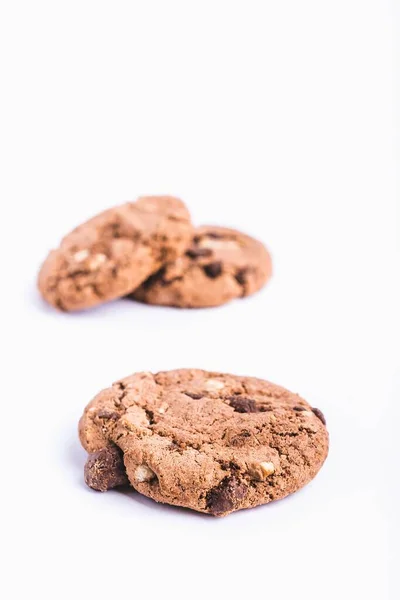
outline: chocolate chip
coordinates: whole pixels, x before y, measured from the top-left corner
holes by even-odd
[[[232,461],[230,461],[229,464],[229,469],[231,469],[231,471],[240,471],[240,466]]]
[[[324,425],[326,425],[326,421],[324,416],[321,410],[317,408],[312,408],[312,412],[319,418]]]
[[[201,257],[204,257],[212,255],[212,250],[208,248],[200,248],[195,247],[191,248],[186,251],[186,255],[191,258],[194,259]]]
[[[213,262],[203,266],[204,271],[207,276],[211,278],[215,278],[221,275],[222,271],[222,263],[220,262]]]
[[[154,412],[146,408],[144,410],[146,414],[147,419],[149,423],[149,425],[153,425],[155,422],[154,416]]]
[[[247,277],[249,269],[246,267],[240,269],[236,272],[235,277],[236,281],[241,285],[245,285],[247,281]]]
[[[97,417],[101,419],[118,420],[120,416],[117,412],[105,410],[104,410],[97,412]]]
[[[306,407],[300,406],[294,406],[293,409],[294,411],[298,411],[298,412],[302,411],[306,411],[307,409]]]
[[[221,515],[234,509],[237,508],[241,501],[246,495],[248,490],[248,486],[236,477],[232,476],[228,476],[216,487],[211,489],[206,495],[207,507],[212,515]]]
[[[157,282],[163,282],[163,278],[166,272],[166,269],[164,265],[163,267],[153,274],[146,280],[142,284],[144,289],[147,289]]]
[[[216,239],[234,239],[233,236],[226,235],[225,233],[221,233],[210,231],[209,231],[202,233],[203,234],[193,236],[193,240],[192,240],[194,244],[199,244],[201,240],[205,238]]]
[[[166,278],[167,274],[167,270],[165,266],[164,266],[146,280],[144,281],[142,285],[145,290],[151,287],[155,284],[159,284],[161,286],[167,286],[175,281],[180,280],[184,277],[180,276],[173,277],[169,279]]]
[[[251,436],[250,432],[246,431],[242,431],[242,432],[233,437],[230,441],[230,445],[234,447],[240,447],[244,446],[247,442],[247,439]]]
[[[188,396],[192,398],[193,399],[197,400],[202,398],[203,396],[202,394],[185,391],[184,393]]]
[[[121,236],[121,223],[118,221],[114,221],[105,226],[102,232],[102,236],[101,236],[103,239],[110,236],[114,238],[120,238]]]
[[[90,454],[84,468],[84,475],[86,484],[93,489],[100,491],[105,491],[112,488],[129,483],[126,473],[122,457],[122,453],[118,447],[112,446],[103,449],[97,452]]]
[[[231,407],[234,408],[235,412],[244,413],[253,413],[268,412],[273,410],[272,406],[259,403],[252,399],[244,397],[230,396],[226,398],[226,399]]]
[[[171,451],[176,452],[180,454],[182,454],[185,449],[186,449],[184,444],[182,443],[180,443],[180,444],[175,441],[172,441],[170,445],[170,447]]]
[[[221,233],[213,232],[212,233],[211,231],[204,234],[205,235],[210,238],[213,239],[223,239],[227,236],[226,235]]]
[[[229,397],[229,405],[234,408],[235,412],[244,413],[255,413],[260,412],[256,402],[253,399],[237,397]]]

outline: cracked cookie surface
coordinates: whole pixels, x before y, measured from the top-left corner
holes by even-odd
[[[195,308],[217,306],[236,298],[249,295],[259,290],[271,276],[272,269],[270,256],[262,243],[238,231],[215,226],[203,226],[195,229],[191,243],[184,255],[165,265],[130,295],[131,298],[150,304]]]
[[[85,479],[89,486],[102,491],[126,482],[124,473],[132,486],[139,492],[159,502],[185,507],[220,517],[240,509],[252,507],[282,498],[304,486],[317,474],[328,453],[328,435],[322,411],[312,407],[299,396],[264,380],[192,369],[156,373],[137,373],[119,381],[97,395],[86,408],[79,424],[80,441],[89,454],[85,469]]]
[[[84,309],[126,295],[136,288],[165,262],[173,260],[185,251],[192,232],[189,213],[181,200],[167,196],[139,198],[136,202],[131,202],[105,211],[76,228],[63,239],[59,248],[50,253],[41,268],[38,279],[38,287],[45,300],[58,309],[68,311]]]

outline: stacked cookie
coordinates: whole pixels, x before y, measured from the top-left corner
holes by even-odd
[[[182,201],[173,197],[143,197],[143,198],[105,211],[76,228],[63,239],[58,249],[50,252],[39,273],[38,286],[43,298],[54,307],[64,311],[82,310],[126,295],[131,299],[151,304],[181,307],[208,307],[223,304],[233,299],[251,294],[260,289],[271,276],[271,259],[265,247],[258,241],[237,231],[215,226],[193,227],[188,210]]]
[[[79,423],[79,434],[82,445],[89,454],[85,467],[85,480],[89,487],[102,492],[125,484],[156,501],[189,508],[216,516],[223,516],[240,509],[252,507],[285,497],[307,484],[317,473],[326,459],[329,442],[323,414],[296,394],[264,380],[195,369],[182,369],[160,373],[135,373],[99,393],[87,406]],[[40,270],[38,285],[45,300],[58,309],[66,311],[82,310],[123,296],[151,304],[181,307],[211,307],[254,293],[264,285],[271,276],[271,261],[268,252],[260,242],[235,230],[212,226],[193,227],[188,210],[180,200],[172,197],[146,197],[101,213],[75,229],[63,239],[59,248],[51,252]]]

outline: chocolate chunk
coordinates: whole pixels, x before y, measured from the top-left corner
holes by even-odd
[[[102,410],[97,413],[97,417],[101,419],[118,420],[120,416],[117,412],[105,410]]]
[[[154,416],[154,412],[152,410],[145,408],[144,411],[145,409],[146,416],[148,421],[150,425],[153,425],[155,422]]]
[[[254,413],[261,412],[257,405],[257,404],[253,399],[237,397],[229,397],[229,405],[234,408],[235,412],[244,413]]]
[[[306,411],[307,409],[308,408],[298,405],[300,406],[294,406],[293,409],[295,411],[301,412],[302,411]]]
[[[245,446],[246,443],[248,438],[252,436],[251,435],[250,432],[246,431],[242,431],[242,432],[233,437],[230,441],[230,445],[236,447],[241,447]]]
[[[194,259],[201,257],[211,256],[213,251],[209,248],[200,248],[194,247],[192,248],[191,248],[186,251],[186,255],[191,258]]]
[[[151,288],[154,284],[158,284],[161,286],[168,286],[173,282],[182,279],[182,276],[178,276],[167,279],[167,275],[168,277],[167,268],[164,266],[148,278],[142,285],[143,289]]]
[[[216,487],[211,489],[207,494],[206,498],[207,506],[212,515],[221,515],[236,508],[247,494],[248,486],[236,477],[232,476],[228,476]]]
[[[206,264],[203,268],[206,275],[211,278],[215,278],[221,275],[222,271],[222,263],[220,262],[214,262],[207,265]]]
[[[188,396],[192,398],[193,399],[197,400],[202,398],[203,396],[203,394],[198,393],[194,393],[186,391],[183,393]]]
[[[94,453],[90,454],[85,464],[84,473],[85,481],[88,486],[98,491],[105,491],[112,488],[129,483],[125,470],[121,451],[115,446],[111,446]]]
[[[163,278],[166,272],[166,268],[167,267],[163,266],[156,272],[151,275],[147,280],[143,282],[142,286],[146,289],[150,288],[152,285],[158,282],[163,282]]]
[[[245,285],[247,281],[247,275],[249,271],[250,270],[246,267],[240,269],[236,272],[235,277],[236,281],[241,285]]]
[[[317,408],[312,408],[312,412],[319,418],[324,425],[326,425],[326,421],[324,416],[321,410]]]
[[[203,235],[212,239],[223,239],[227,237],[225,234],[210,231]]]

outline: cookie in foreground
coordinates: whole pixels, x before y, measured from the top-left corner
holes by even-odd
[[[163,266],[130,295],[130,298],[150,304],[194,308],[218,306],[237,298],[250,295],[261,289],[271,277],[272,270],[271,257],[262,243],[255,239],[236,230],[213,226],[203,226],[195,229],[190,244],[183,255]]]
[[[139,492],[157,501],[223,517],[236,510],[258,506],[284,497],[298,490],[315,477],[325,460],[328,452],[328,434],[322,412],[312,407],[298,395],[264,380],[192,369],[183,369],[153,374],[144,372],[131,375],[98,394],[87,406],[79,424],[80,441],[89,454],[85,469],[85,480],[89,486],[102,491],[129,482]]]
[[[106,210],[78,227],[66,236],[58,249],[51,251],[41,268],[38,279],[38,288],[43,297],[48,303],[61,310],[68,311],[85,309],[125,295],[131,292],[167,261],[175,259],[183,253],[189,241],[192,231],[189,213],[182,201],[173,197],[161,196],[139,198],[136,202],[131,202]]]

